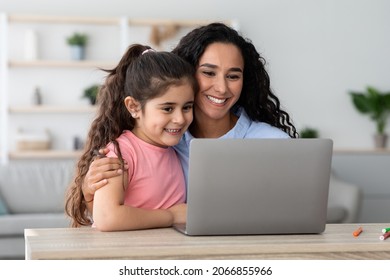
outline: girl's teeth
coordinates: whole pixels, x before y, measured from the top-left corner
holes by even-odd
[[[176,133],[180,131],[180,129],[166,129],[167,132],[172,133]]]

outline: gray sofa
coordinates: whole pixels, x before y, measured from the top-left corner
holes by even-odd
[[[69,227],[69,221],[64,212],[64,200],[65,190],[73,178],[75,163],[73,160],[52,161],[53,160],[37,161],[27,161],[13,161],[7,165],[0,166],[0,213],[0,232],[0,259],[24,259],[24,228],[31,228],[65,227]]]
[[[342,180],[333,174],[331,174],[329,188],[328,204],[327,215],[327,223],[357,223],[359,219],[362,196],[360,186]]]
[[[0,166],[0,259],[24,259],[24,228],[68,227],[70,223],[69,219],[64,215],[64,204],[65,190],[73,178],[74,174],[75,161],[69,160],[55,161],[53,160],[48,160],[44,161],[14,161],[8,165],[4,166]],[[360,191],[357,186],[341,181],[333,175],[331,176],[328,209],[328,223],[352,223],[357,221],[360,202]],[[2,202],[7,213],[1,214]]]

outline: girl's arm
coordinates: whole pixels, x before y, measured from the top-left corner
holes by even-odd
[[[131,230],[152,228],[167,227],[172,225],[174,217],[171,211],[159,209],[155,210],[149,210],[132,207],[124,205],[124,195],[123,182],[127,182],[127,174],[111,178],[106,181],[108,181],[106,186],[96,191],[94,196],[93,211],[93,216],[94,224],[100,231],[112,231]]]
[[[121,163],[118,158],[109,158],[104,156],[109,152],[109,149],[105,148],[99,151],[102,156],[97,158],[92,162],[86,175],[82,186],[82,190],[85,201],[89,212],[93,214],[93,204],[95,191],[103,187],[107,184],[108,180],[107,179],[115,177],[122,174]],[[128,168],[127,164],[125,164],[124,169],[127,170]]]
[[[186,221],[187,205],[184,203],[180,203],[182,204],[177,204],[168,209],[172,214],[173,216],[173,223],[185,223]]]

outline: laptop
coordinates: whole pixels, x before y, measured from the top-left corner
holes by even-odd
[[[242,235],[265,234],[311,234],[320,233],[325,230],[333,143],[331,139],[195,139],[190,142],[189,172],[187,196],[187,217],[186,224],[175,224],[174,228],[187,235]]]

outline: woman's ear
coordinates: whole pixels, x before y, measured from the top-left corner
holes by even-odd
[[[125,98],[124,102],[127,109],[130,113],[133,118],[138,118],[141,107],[140,103],[132,97],[129,96]]]

